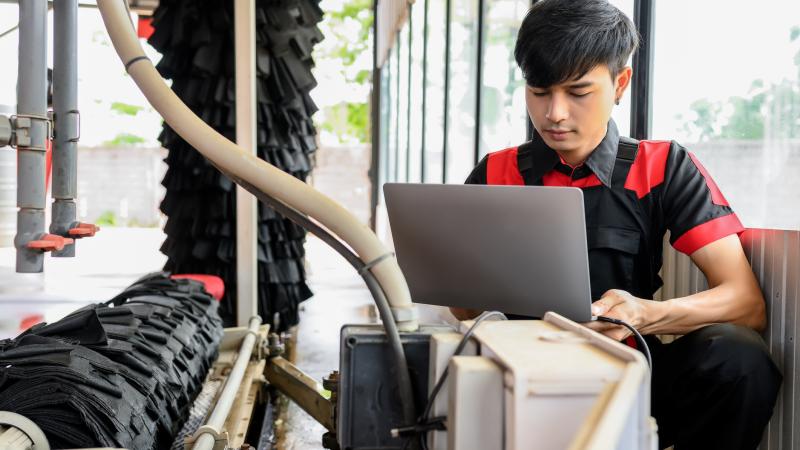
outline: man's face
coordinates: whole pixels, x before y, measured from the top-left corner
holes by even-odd
[[[630,80],[631,69],[627,66],[612,80],[607,65],[598,65],[579,79],[568,81],[545,88],[528,86],[526,90],[526,102],[529,115],[535,128],[549,147],[562,153],[581,153],[594,149],[605,135],[615,100],[621,96]]]

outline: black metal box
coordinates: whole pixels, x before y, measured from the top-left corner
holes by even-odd
[[[403,421],[396,373],[383,327],[379,325],[346,325],[341,330],[340,353],[340,379],[338,397],[338,412],[337,433],[341,450],[352,450],[403,449],[404,439],[391,437],[390,430],[395,427],[406,425]],[[451,327],[444,326],[422,325],[418,331],[400,334],[412,379],[417,415],[421,414],[427,400],[430,334],[454,331]]]

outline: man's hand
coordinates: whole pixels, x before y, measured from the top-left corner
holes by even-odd
[[[638,298],[623,290],[612,289],[608,291],[598,300],[592,304],[592,315],[597,316],[603,316],[621,320],[629,324],[644,334],[647,326],[655,320],[654,313],[658,306],[658,302]],[[612,339],[620,341],[631,335],[630,331],[625,327],[605,322],[594,321],[583,324],[589,328],[605,335]]]

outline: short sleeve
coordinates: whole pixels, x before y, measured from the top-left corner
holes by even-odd
[[[679,145],[672,142],[665,167],[664,184],[661,201],[665,224],[671,235],[670,241],[674,248],[683,253],[690,255],[700,248],[729,235],[741,233],[745,229],[710,175],[695,156]]]

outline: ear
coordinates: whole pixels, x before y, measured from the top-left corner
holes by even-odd
[[[616,87],[615,98],[620,99],[629,85],[632,77],[632,69],[630,66],[626,66],[622,68],[616,78]]]

